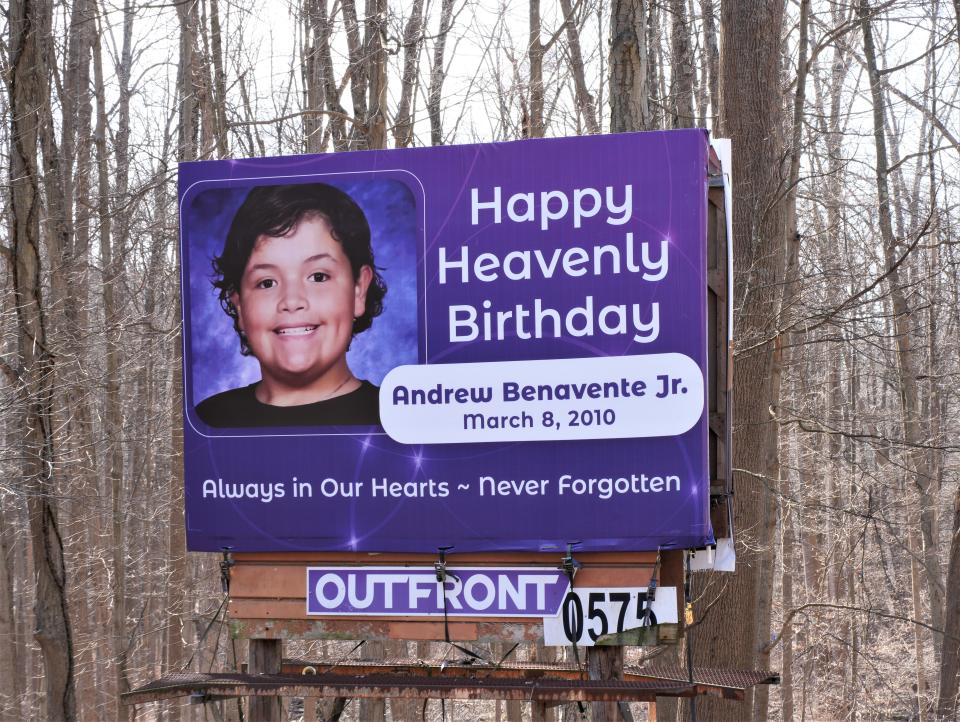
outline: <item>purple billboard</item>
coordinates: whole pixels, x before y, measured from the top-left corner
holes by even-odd
[[[188,544],[191,550],[429,552],[451,545],[460,551],[549,551],[578,540],[585,552],[697,547],[714,541],[708,515],[706,229],[708,137],[704,131],[685,130],[505,143],[180,164],[179,170],[183,304],[185,501]]]

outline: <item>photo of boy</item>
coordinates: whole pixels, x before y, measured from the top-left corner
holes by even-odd
[[[379,423],[378,387],[353,375],[346,356],[353,337],[369,329],[374,318],[381,313],[387,288],[375,265],[369,222],[356,202],[343,191],[325,182],[254,187],[235,213],[220,254],[213,259],[214,281],[222,309],[231,318],[240,343],[241,354],[254,357],[260,366],[260,381],[212,395],[195,406],[198,417],[211,427],[260,427],[344,425],[374,425]]]

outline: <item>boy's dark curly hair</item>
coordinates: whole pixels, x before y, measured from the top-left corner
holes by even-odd
[[[240,340],[242,355],[252,355],[244,333],[240,330],[237,311],[230,299],[231,294],[239,292],[242,275],[259,236],[282,237],[292,231],[305,217],[320,216],[328,222],[332,236],[340,243],[350,263],[354,279],[358,278],[361,268],[366,264],[374,273],[367,291],[364,314],[354,320],[353,336],[371,327],[373,318],[381,314],[387,287],[375,265],[369,225],[362,211],[349,195],[330,185],[321,183],[290,185],[256,186],[251,190],[235,215],[225,240],[222,253],[212,260],[214,275],[213,286],[218,289],[221,307],[231,317]]]

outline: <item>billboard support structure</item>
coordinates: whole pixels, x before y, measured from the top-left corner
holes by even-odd
[[[704,131],[686,130],[486,145],[182,164],[187,522],[191,550],[235,549],[221,561],[232,636],[250,641],[250,673],[271,676],[291,666],[281,661],[283,639],[438,640],[475,655],[461,643],[535,641],[574,646],[579,675],[581,645],[590,669],[613,666],[606,678],[564,688],[561,665],[538,670],[553,691],[525,691],[536,718],[551,700],[602,703],[617,699],[608,677],[622,678],[622,646],[677,643],[689,610],[689,549],[709,549],[733,536],[731,458],[732,349],[729,143],[712,150]],[[386,332],[370,350],[357,338],[344,362],[313,337],[342,341],[341,316],[367,314],[385,249],[391,266],[409,269],[413,297],[397,296],[405,276],[384,283],[396,306],[414,312],[372,327]],[[361,368],[381,386],[377,395],[350,375],[303,414],[269,404],[299,358],[310,375],[328,361],[336,368]],[[288,680],[207,677],[165,687],[251,694],[251,719],[273,720],[280,710],[268,695],[353,685],[343,674],[298,688]],[[711,687],[696,669],[672,670],[644,688],[618,687],[631,699],[712,694],[736,699],[748,685],[776,681],[769,672]],[[238,365],[226,381],[210,381],[210,369],[224,367],[225,348],[207,326],[222,308],[229,315],[228,346],[239,338],[263,377],[249,386],[217,391],[247,377]],[[314,268],[317,258],[336,259],[341,251],[361,254],[338,301],[318,316],[297,315],[338,284],[338,267]],[[512,699],[517,689],[476,679],[461,686],[469,698]],[[383,664],[381,682],[353,688],[353,696],[394,697],[399,679]],[[305,214],[266,228],[256,225],[265,204],[306,208]],[[442,686],[410,691],[417,698],[455,699],[463,691]],[[209,303],[209,254],[213,253],[219,304]],[[354,407],[331,412],[342,388]],[[387,356],[392,365],[378,375],[370,359]],[[148,686],[130,693],[130,700],[161,693]],[[585,541],[575,552],[568,541],[574,528]],[[508,676],[501,659],[489,675]],[[267,272],[249,279],[244,264]],[[367,221],[345,224],[340,213]],[[375,264],[369,246],[381,244]],[[575,157],[605,160],[574,164]]]

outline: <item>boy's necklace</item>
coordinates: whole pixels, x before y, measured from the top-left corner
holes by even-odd
[[[356,379],[351,373],[348,377],[331,392],[327,395],[319,400],[317,403],[328,400],[336,396],[339,391],[351,381]]]
[[[254,395],[258,402],[269,405],[282,406],[293,406],[320,403],[329,400],[334,397],[351,381],[358,380],[351,372],[348,377],[329,393],[321,398],[314,400],[296,402],[292,404],[277,403],[261,399],[258,392],[263,389],[262,382],[257,385],[257,389],[254,391]]]

